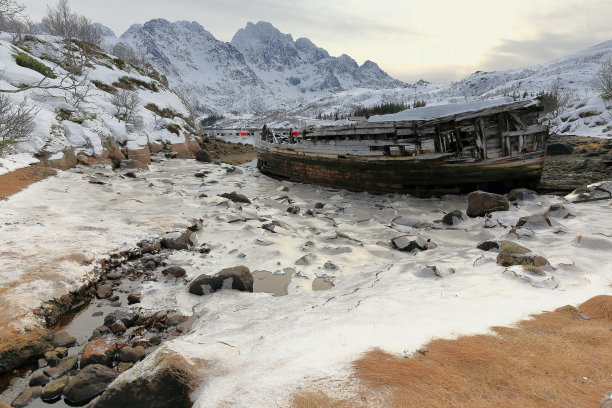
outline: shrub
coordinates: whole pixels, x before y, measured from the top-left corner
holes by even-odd
[[[118,69],[123,70],[125,70],[124,69],[126,65],[125,61],[119,58],[115,58],[112,60]]]
[[[52,69],[44,64],[29,56],[24,54],[13,55],[18,65],[23,67],[28,68],[40,73],[45,76],[53,79],[57,78]]]
[[[578,114],[580,118],[586,118],[596,116],[601,114],[601,112],[593,111],[583,111]]]
[[[137,87],[148,89],[154,92],[159,92],[157,85],[153,82],[147,82],[133,77],[123,76],[119,78],[118,83],[126,87],[125,89],[133,90]],[[112,85],[117,86],[115,83]]]
[[[168,124],[166,127],[167,130],[172,133],[176,134],[177,136],[180,135],[181,126],[177,124]]]
[[[0,93],[0,152],[7,144],[13,144],[26,137],[34,130],[34,107],[28,107],[25,98],[19,105],[13,104],[8,95]]]
[[[118,90],[116,88],[112,86],[96,80],[92,80],[91,82],[99,89],[103,91],[111,94],[115,94]]]
[[[157,105],[153,103],[148,103],[150,104],[145,105],[145,108],[164,118],[171,119],[178,115],[170,108],[166,108],[160,109]]]

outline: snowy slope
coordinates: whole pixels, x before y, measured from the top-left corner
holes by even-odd
[[[4,173],[37,161],[35,157],[45,153],[52,159],[62,159],[66,150],[74,148],[75,152],[99,159],[112,145],[118,145],[126,151],[143,149],[153,142],[183,143],[188,132],[184,133],[186,123],[180,116],[170,119],[158,117],[143,106],[154,103],[161,109],[167,108],[184,117],[189,115],[188,109],[180,98],[158,81],[140,72],[134,67],[119,64],[111,57],[99,51],[80,75],[76,76],[74,82],[66,76],[68,72],[54,62],[64,59],[64,48],[56,38],[44,36],[23,43],[19,49],[4,37],[0,40],[0,65],[2,69],[0,80],[0,89],[10,91],[29,85],[37,84],[43,80],[41,85],[52,89],[33,88],[17,93],[7,93],[14,103],[19,104],[25,99],[28,106],[35,106],[35,129],[28,138],[4,149],[3,156],[0,160],[0,174]],[[138,129],[128,129],[125,122],[115,117],[118,108],[111,103],[112,94],[98,88],[92,81],[114,88],[111,84],[120,82],[122,77],[147,83],[155,83],[156,92],[140,86],[135,89],[140,101],[134,113],[141,118],[142,126]],[[14,55],[25,54],[53,69],[58,78],[46,78],[36,71],[17,65]],[[61,85],[73,84],[77,84],[80,92],[85,94],[84,100],[80,100],[68,89],[52,88]],[[172,133],[166,128],[170,123],[182,126],[178,134]]]

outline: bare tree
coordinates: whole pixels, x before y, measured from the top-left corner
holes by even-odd
[[[14,19],[18,16],[24,11],[25,7],[21,4],[13,0],[0,0],[0,20],[5,21],[9,21]]]
[[[115,115],[118,119],[123,120],[127,123],[131,123],[137,109],[141,101],[137,93],[133,91],[130,91],[125,89],[121,89],[112,96],[111,103],[117,108],[117,112]]]
[[[612,95],[612,57],[604,62],[602,64],[599,70],[595,75],[592,81],[592,85],[595,90],[600,92],[604,95]]]
[[[15,143],[29,135],[34,130],[34,122],[35,106],[28,107],[27,100],[24,98],[20,104],[14,104],[8,95],[0,93],[0,152],[6,145]]]
[[[570,102],[575,96],[575,90],[567,89],[564,82],[561,78],[557,78],[552,82],[547,90],[538,94],[538,99],[540,100],[545,112],[551,113],[555,116],[561,115]]]
[[[126,62],[136,64],[140,61],[134,49],[128,44],[121,42],[119,42],[112,47],[111,52],[112,54]]]

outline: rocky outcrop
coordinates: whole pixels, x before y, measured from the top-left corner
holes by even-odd
[[[479,217],[497,211],[508,211],[509,207],[509,201],[507,197],[496,194],[479,191],[468,194],[468,208],[466,213],[470,217]]]
[[[188,361],[175,354],[160,354],[155,356],[146,368],[145,375],[135,379],[128,377],[115,383],[112,388],[107,389],[97,400],[92,403],[91,408],[115,408],[119,407],[144,408],[189,407],[189,394],[192,384],[196,379],[195,371]]]

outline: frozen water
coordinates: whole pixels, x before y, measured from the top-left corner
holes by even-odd
[[[169,261],[185,268],[189,279],[239,265],[276,274],[291,273],[286,296],[223,290],[207,296],[195,296],[171,279],[142,283],[140,307],[150,310],[174,309],[198,317],[190,333],[167,344],[172,350],[208,361],[200,388],[195,392],[195,407],[267,407],[284,404],[294,390],[307,385],[324,386],[349,378],[352,361],[374,346],[399,355],[409,355],[432,338],[487,332],[490,326],[509,325],[534,313],[584,301],[595,295],[611,292],[612,231],[607,200],[575,205],[560,197],[543,196],[511,207],[509,211],[494,213],[491,219],[475,218],[449,228],[439,222],[446,212],[467,209],[466,196],[448,196],[441,199],[420,199],[398,195],[370,195],[279,181],[263,176],[254,168],[244,166],[242,174],[227,173],[226,166],[175,160],[152,164],[151,171],[132,181],[106,171],[100,177],[107,185],[89,184],[86,175],[68,171],[36,184],[0,204],[0,294],[3,319],[23,315],[42,301],[78,286],[81,280],[91,278],[92,265],[80,264],[114,250],[134,245],[138,240],[188,226],[188,218],[201,218],[205,227],[197,233],[198,245],[205,244],[211,252],[176,251]],[[533,229],[523,238],[512,237],[552,263],[544,276],[533,276],[519,267],[505,268],[496,263],[497,253],[478,250],[475,245],[485,240],[503,240],[521,217],[544,213],[551,205],[562,203],[575,217],[556,219],[553,227]],[[413,254],[391,249],[390,239],[406,234],[431,239],[438,248]],[[237,204],[217,195],[234,191],[246,195],[253,204]],[[322,291],[315,290],[322,279],[334,285]],[[202,170],[210,171],[204,181],[193,175]],[[287,213],[288,206],[300,206],[301,214]],[[265,224],[275,225],[274,233],[261,227]],[[306,209],[313,209],[314,216],[303,215]],[[324,203],[325,207],[315,210],[315,203]],[[306,263],[297,261],[310,253]],[[32,323],[21,318],[18,324]],[[414,228],[416,220],[424,228]]]

